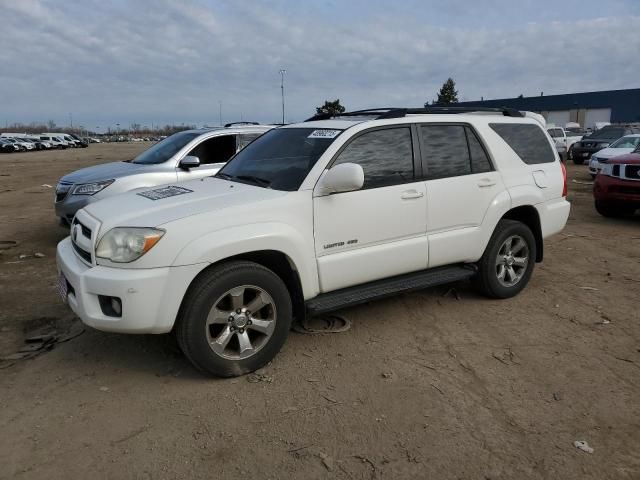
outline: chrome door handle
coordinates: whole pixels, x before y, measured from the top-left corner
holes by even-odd
[[[490,179],[486,178],[478,181],[477,185],[482,188],[486,187],[490,187],[496,185],[496,182]]]
[[[415,199],[420,198],[424,196],[424,193],[416,191],[417,190],[410,190],[402,193],[401,198],[406,200],[409,199]]]

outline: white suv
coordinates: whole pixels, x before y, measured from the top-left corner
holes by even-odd
[[[314,117],[308,121],[270,130],[240,152],[213,177],[120,195],[88,205],[76,214],[69,237],[58,244],[57,255],[61,294],[84,323],[101,330],[128,333],[162,333],[174,331],[186,356],[202,371],[219,376],[240,375],[259,368],[274,357],[284,343],[293,320],[399,293],[472,277],[484,294],[498,299],[514,296],[527,285],[535,264],[543,259],[543,239],[562,230],[569,216],[565,172],[549,135],[537,121],[512,110],[433,108],[422,109],[380,109],[347,113],[335,118]]]

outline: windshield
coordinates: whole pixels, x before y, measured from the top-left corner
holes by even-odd
[[[228,163],[219,171],[216,177],[283,191],[296,191],[319,158],[342,131],[334,129],[292,128],[280,128],[269,131],[255,140],[242,150]]]
[[[640,142],[640,136],[626,136],[619,139],[612,144],[611,144],[609,148],[635,148]]]
[[[609,128],[605,128],[596,132],[588,137],[591,139],[616,139],[621,137],[625,133],[623,129]]]
[[[135,158],[132,163],[139,164],[157,164],[165,162],[191,141],[200,135],[201,135],[201,132],[179,132],[168,137],[153,146]]]
[[[550,136],[554,138],[563,137],[563,133],[562,129],[557,128],[553,128],[548,130]]]

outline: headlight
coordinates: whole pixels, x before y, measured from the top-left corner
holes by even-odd
[[[71,194],[80,195],[93,195],[99,192],[114,182],[116,180],[112,179],[108,180],[99,182],[91,183],[76,185],[73,190]]]
[[[147,252],[161,239],[166,231],[153,228],[125,227],[117,227],[106,233],[100,240],[96,250],[96,257],[106,259],[116,263],[128,263],[138,259]]]
[[[613,170],[613,165],[611,164],[603,164],[601,170],[600,169],[600,174],[610,176],[612,176]]]

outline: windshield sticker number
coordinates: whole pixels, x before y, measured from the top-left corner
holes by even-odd
[[[136,194],[154,201],[175,196],[194,192],[192,190],[178,186],[169,186],[161,188],[138,193]]]
[[[334,138],[340,134],[342,132],[339,130],[334,130],[325,129],[321,130],[315,130],[307,137],[310,138],[332,139]]]

